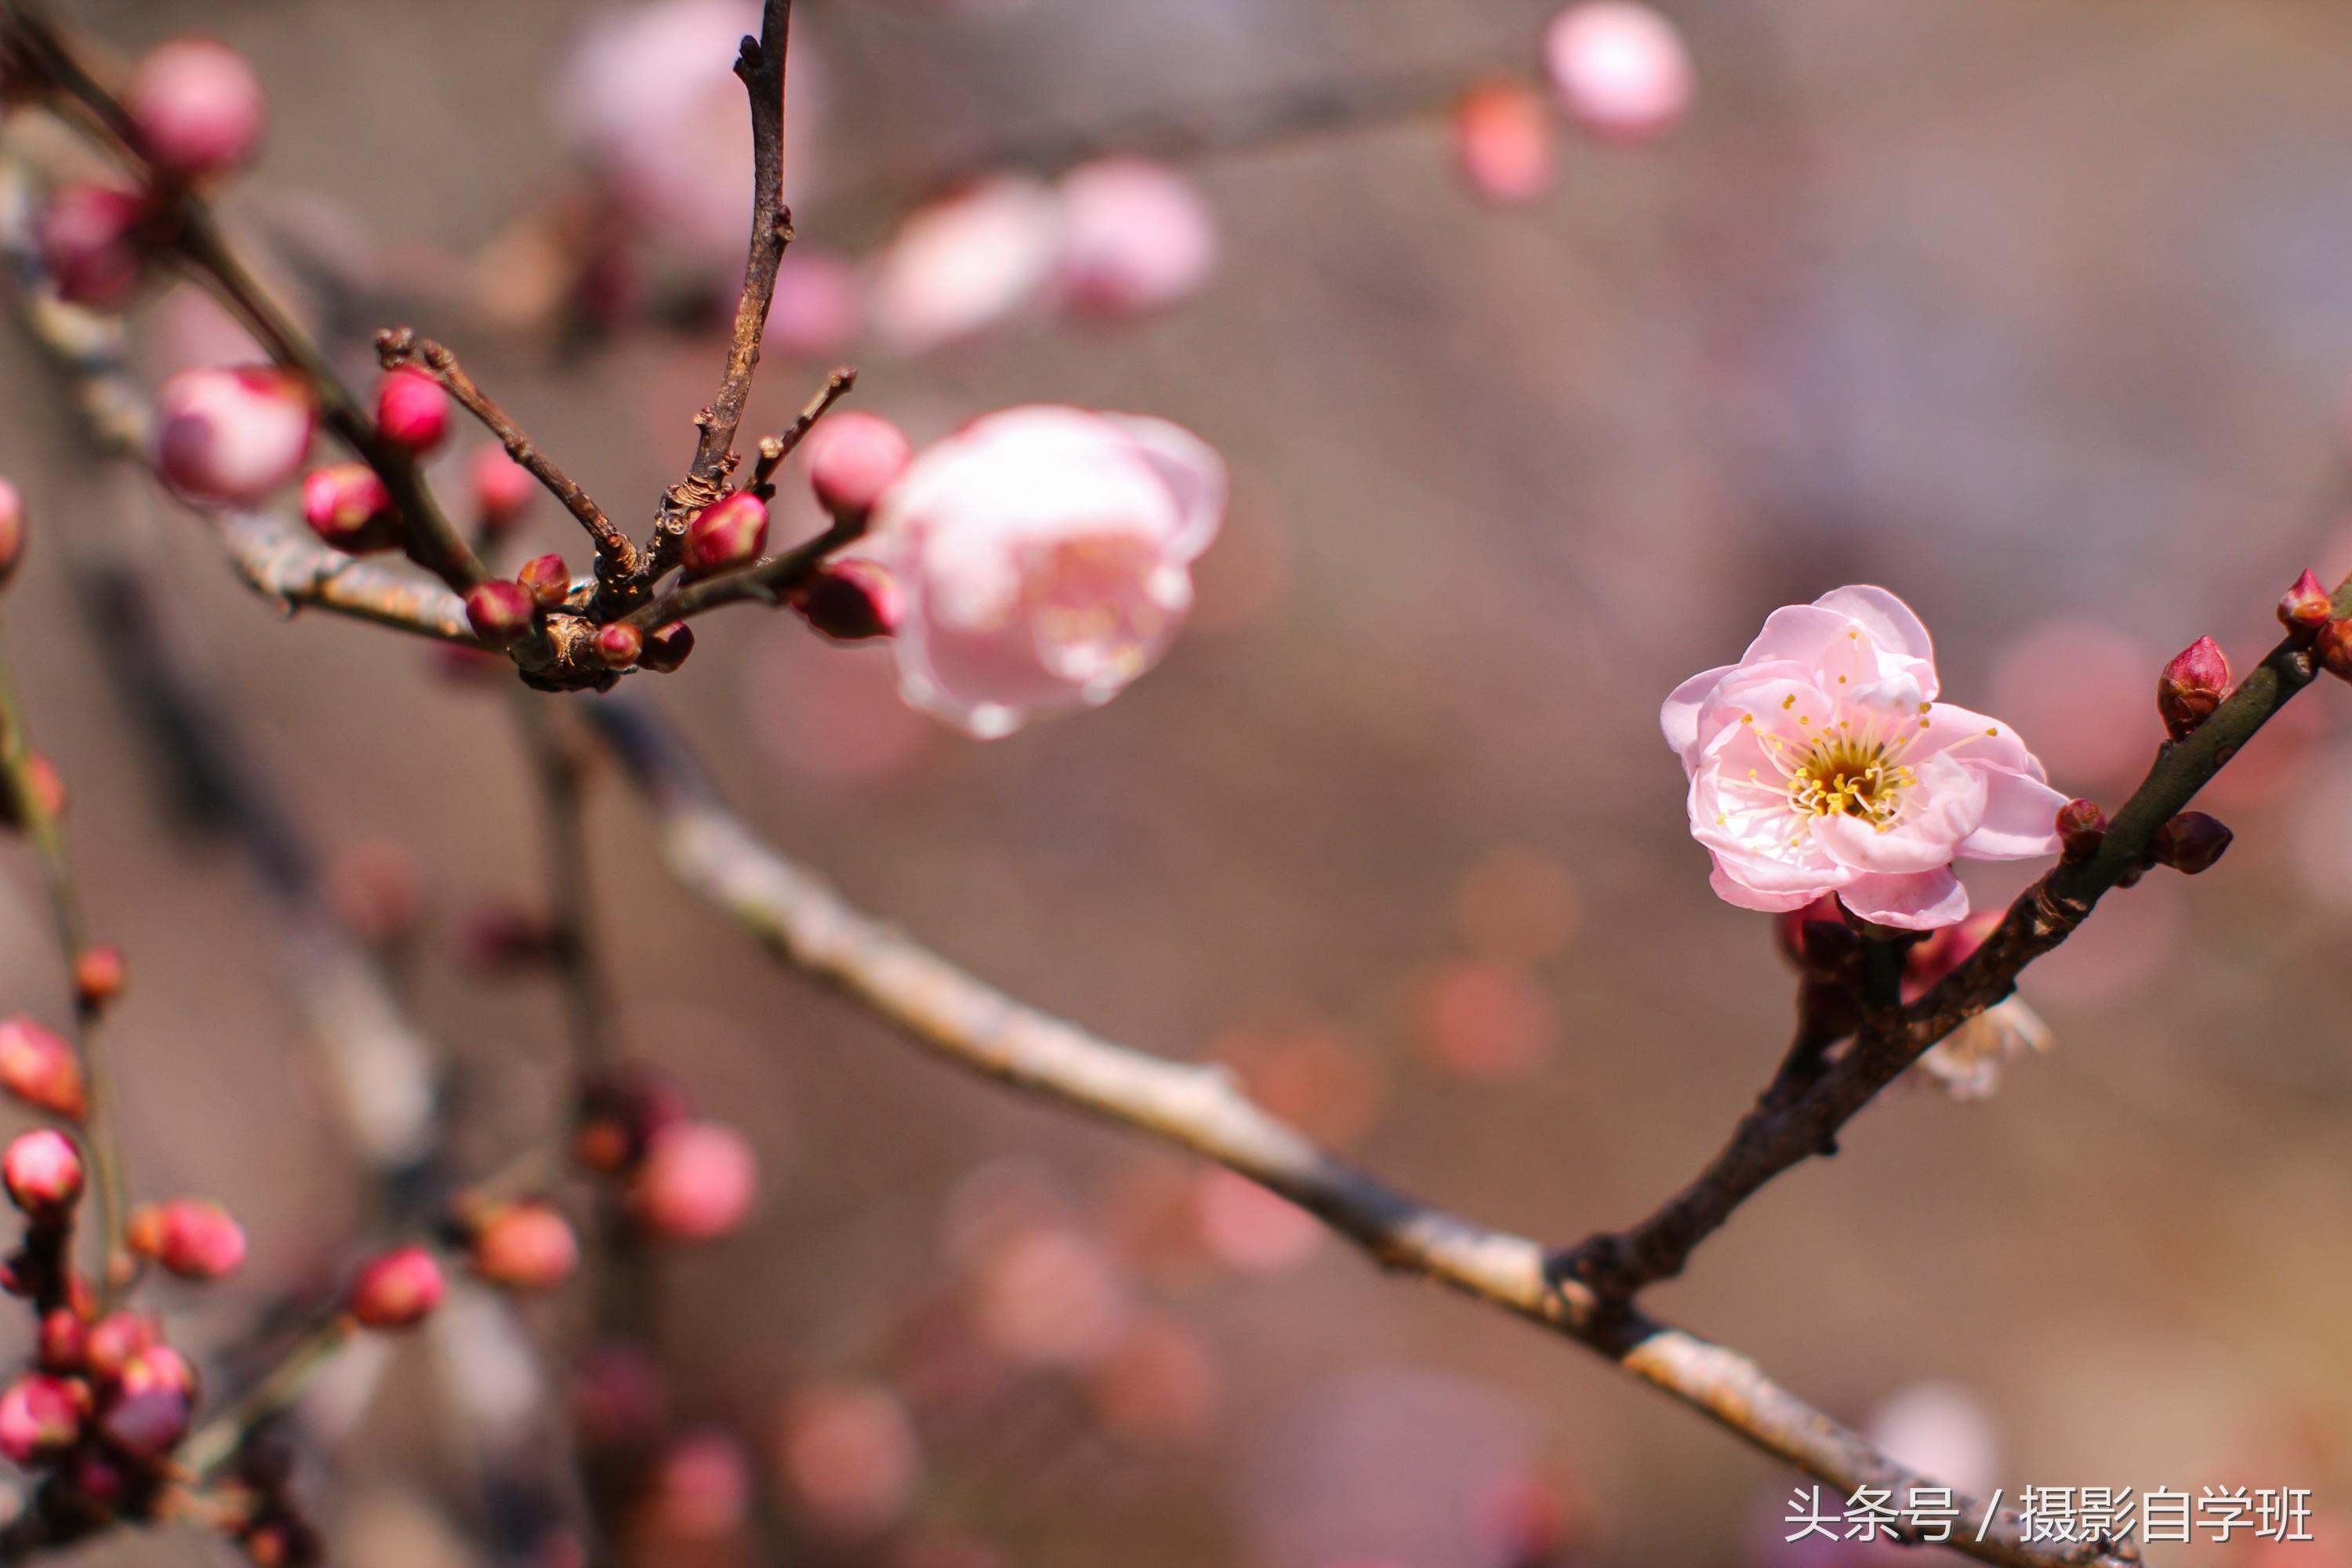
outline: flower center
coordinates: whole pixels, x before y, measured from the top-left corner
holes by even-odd
[[[1890,747],[1883,742],[1865,742],[1843,736],[1830,736],[1819,740],[1790,775],[1786,791],[1792,810],[1801,816],[1851,816],[1885,829],[1899,813],[1903,795],[1916,779],[1913,771],[1890,756]]]

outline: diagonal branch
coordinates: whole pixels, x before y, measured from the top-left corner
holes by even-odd
[[[1936,1482],[1911,1471],[1775,1383],[1741,1355],[1629,1310],[1612,1311],[1580,1282],[1550,1279],[1538,1243],[1484,1227],[1426,1204],[1338,1159],[1255,1105],[1220,1068],[1168,1061],[1114,1044],[1020,1004],[850,905],[818,877],[756,838],[724,805],[666,727],[641,705],[607,698],[587,709],[664,824],[668,861],[682,881],[761,941],[778,959],[850,994],[945,1061],[1213,1161],[1308,1209],[1388,1268],[1421,1274],[1583,1344],[1764,1451],[1840,1489],[1885,1489],[1898,1501]],[[1969,1522],[1949,1544],[1981,1562],[2036,1568],[2072,1564],[2113,1568],[2136,1560],[2126,1546],[2025,1541],[2015,1515],[2000,1513],[1973,1540],[1984,1505],[1959,1500]]]

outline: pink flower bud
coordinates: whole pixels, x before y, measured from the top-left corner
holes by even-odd
[[[640,1063],[626,1063],[598,1073],[586,1081],[581,1094],[573,1147],[574,1157],[590,1170],[608,1174],[617,1173],[641,1162],[657,1134],[689,1121],[695,1112],[691,1099],[682,1085],[661,1068]]]
[[[401,540],[399,519],[387,487],[373,468],[362,462],[341,462],[314,470],[303,480],[302,496],[304,519],[322,542],[347,553],[362,554],[397,547]]]
[[[265,121],[264,95],[257,76],[243,57],[225,45],[204,39],[182,39],[162,45],[142,60],[124,94],[124,106],[137,130],[141,150],[158,170],[188,181],[221,173],[247,162],[259,143]]]
[[[2158,700],[2159,713],[2172,740],[2180,741],[2191,733],[2220,706],[2230,687],[2231,672],[2226,657],[2211,637],[2203,636],[2167,664],[2158,679]]]
[[[554,609],[562,606],[571,591],[571,574],[561,554],[550,552],[537,556],[525,563],[517,574],[517,580],[537,604],[544,608]]]
[[[1465,174],[1477,193],[1497,203],[1518,204],[1534,200],[1551,186],[1556,166],[1555,121],[1543,98],[1533,89],[1515,79],[1502,79],[1474,86],[1456,104],[1453,120],[1454,150]]]
[[[560,1212],[545,1202],[525,1202],[498,1207],[474,1223],[470,1263],[474,1273],[488,1283],[513,1289],[544,1290],[561,1284],[573,1273],[580,1256],[573,1228]]]
[[[22,1374],[0,1394],[0,1453],[20,1467],[31,1468],[50,1464],[70,1450],[79,1440],[90,1404],[88,1387],[75,1381],[38,1373]]]
[[[2158,829],[2149,847],[2157,862],[2192,876],[2200,873],[2216,864],[2234,838],[2231,829],[2207,814],[2191,811],[2176,816]]]
[[[1544,43],[1547,67],[1560,101],[1572,121],[1607,139],[1630,143],[1649,140],[1671,129],[1686,112],[1692,90],[1691,65],[1683,42],[1673,24],[1649,6],[1622,0],[1591,0],[1562,11],[1549,27]]]
[[[594,651],[601,662],[612,668],[625,669],[636,666],[644,650],[645,637],[635,626],[624,623],[614,623],[598,628],[593,639]]]
[[[819,633],[839,641],[856,641],[894,635],[904,614],[903,597],[889,573],[871,561],[852,558],[836,561],[820,569],[791,596],[791,603]]]
[[[535,622],[535,601],[530,592],[517,581],[494,579],[478,584],[467,593],[465,603],[469,621],[478,634],[492,646],[505,646],[521,637]]]
[[[0,1089],[26,1104],[70,1121],[79,1121],[87,1110],[87,1098],[83,1077],[74,1050],[63,1038],[20,1015],[0,1021]]]
[[[2306,569],[2282,597],[2277,607],[2278,617],[2290,632],[2302,636],[2312,636],[2323,629],[2333,616],[2331,597],[2314,572]]]
[[[432,376],[405,365],[384,374],[377,389],[376,421],[383,439],[413,456],[421,456],[436,448],[446,436],[450,418],[448,395]]]
[[[73,978],[78,1003],[84,1012],[93,1016],[101,1013],[118,998],[127,987],[127,963],[120,948],[110,944],[101,944],[85,949],[76,954],[73,964]]]
[[[104,1514],[110,1514],[122,1503],[130,1490],[131,1479],[120,1461],[93,1449],[83,1448],[69,1456],[62,1473],[78,1502]]]
[[[16,487],[5,479],[0,479],[0,586],[5,586],[21,563],[25,552],[26,538],[21,497]]]
[[[758,1188],[757,1157],[750,1144],[733,1129],[713,1122],[687,1122],[656,1134],[627,1193],[631,1214],[648,1230],[672,1239],[694,1241],[715,1239],[738,1226],[749,1214]]]
[[[2331,619],[2321,630],[2315,642],[2315,649],[2325,668],[2340,679],[2352,680],[2352,619]]]
[[[98,1430],[110,1447],[131,1458],[149,1463],[162,1459],[179,1445],[190,1428],[194,1394],[194,1376],[183,1357],[167,1345],[154,1344],[133,1357],[124,1366],[100,1409]]]
[[[163,1340],[160,1326],[151,1316],[132,1311],[117,1311],[99,1320],[89,1328],[83,1339],[82,1364],[90,1376],[105,1384],[120,1379],[128,1365]]]
[[[766,543],[769,518],[766,505],[756,496],[745,491],[732,494],[698,514],[688,528],[680,561],[686,576],[695,579],[751,563],[760,556]]]
[[[128,1221],[125,1240],[132,1253],[152,1259],[172,1274],[184,1279],[204,1280],[219,1278],[234,1270],[246,1257],[247,1242],[241,1227],[221,1205],[206,1200],[179,1199],[158,1205],[143,1205],[133,1210]]]
[[[108,310],[127,303],[139,286],[145,267],[145,249],[139,233],[147,211],[143,199],[134,193],[103,185],[79,184],[61,189],[39,216],[37,232],[44,266],[54,280],[60,298],[72,304]]]
[[[44,1314],[37,1328],[37,1358],[41,1369],[60,1373],[79,1370],[83,1363],[88,1327],[79,1314],[69,1308],[57,1308]]]
[[[445,1292],[444,1276],[431,1253],[421,1246],[410,1245],[387,1252],[363,1266],[355,1277],[348,1299],[348,1310],[363,1326],[380,1330],[404,1330],[422,1322],[439,1304]]]
[[[1055,278],[1064,304],[1076,312],[1101,317],[1126,317],[1171,308],[1201,290],[1214,271],[1220,248],[1214,216],[1191,180],[1169,166],[1123,154],[1080,164],[1063,176],[1056,190],[1061,201],[1060,250]]]
[[[18,1135],[0,1155],[0,1182],[4,1182],[11,1199],[20,1210],[36,1220],[56,1220],[68,1214],[81,1194],[85,1182],[82,1159],[70,1140],[54,1130],[44,1129]]]
[[[643,667],[657,673],[670,673],[681,667],[695,647],[695,634],[684,622],[673,622],[657,628],[646,637],[640,658]]]
[[[317,411],[301,377],[272,367],[245,366],[185,370],[167,380],[158,398],[157,466],[165,480],[184,500],[201,504],[250,504],[291,480],[299,469],[313,435]]]
[[[811,432],[806,444],[809,479],[820,504],[835,516],[857,517],[868,513],[912,460],[912,445],[895,424],[877,416],[854,410],[835,414]]]
[[[1165,655],[1192,603],[1191,563],[1214,541],[1223,519],[1226,481],[1223,460],[1194,435],[1160,420],[1038,405],[988,415],[923,451],[876,510],[870,549],[905,595],[905,612],[894,647],[904,699],[982,739],[1002,737],[1037,715],[1107,702]]]
[[[481,447],[472,461],[469,473],[477,520],[484,531],[496,535],[509,530],[524,516],[541,487],[530,471],[512,460],[500,447]]]
[[[2101,807],[2092,800],[2078,798],[2070,801],[2057,811],[2055,825],[2062,845],[2062,858],[2069,862],[2084,862],[2096,855],[2104,841],[2108,826],[2108,819]]]

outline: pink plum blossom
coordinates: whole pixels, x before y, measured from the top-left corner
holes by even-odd
[[[1213,273],[1218,258],[1218,235],[1213,215],[1192,182],[1174,169],[1140,158],[1115,155],[1073,168],[1058,184],[1063,222],[1055,282],[1062,303],[1077,313],[1104,317],[1132,316],[1175,306],[1200,290]]]
[[[887,343],[900,353],[918,354],[976,335],[1034,300],[1052,278],[1060,251],[1061,208],[1052,189],[1032,176],[1006,174],[989,177],[915,212],[905,221],[877,265],[868,302],[873,325]]]
[[[1648,140],[1672,128],[1686,111],[1693,88],[1689,58],[1675,26],[1652,7],[1624,0],[1590,0],[1561,12],[1549,26],[1545,37],[1546,64],[1560,101],[1572,121],[1603,137],[1626,143]]]
[[[1915,614],[1896,596],[1876,586],[1850,586],[1773,613],[1740,660],[1687,679],[1664,702],[1661,728],[1685,767],[1692,833],[1713,855],[1716,892],[1740,908],[1787,912],[1831,892],[1857,916],[1882,924],[1921,931],[1953,924],[1969,914],[1968,895],[1949,868],[1953,858],[2014,859],[2056,853],[2055,813],[2067,798],[2048,785],[2041,763],[2011,729],[1981,714],[1941,701],[1931,639]]]
[[[1041,714],[1107,702],[1163,656],[1192,604],[1190,565],[1213,541],[1223,521],[1227,481],[1223,460],[1199,438],[1163,420],[1029,405],[987,416],[925,450],[884,497],[877,511],[871,551],[895,575],[906,600],[895,647],[903,698],[980,739],[1000,738]]]
[[[184,370],[166,382],[158,397],[157,465],[165,480],[184,499],[200,504],[249,504],[294,479],[310,445],[317,416],[309,390],[299,376],[268,366]]]
[[[124,106],[138,132],[141,147],[160,170],[185,180],[221,173],[248,160],[261,139],[267,112],[262,87],[253,68],[236,49],[205,38],[184,38],[161,45],[141,62],[125,92]]]

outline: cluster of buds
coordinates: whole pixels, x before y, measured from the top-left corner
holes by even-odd
[[[888,419],[854,411],[836,416],[813,433],[807,444],[808,478],[814,495],[842,532],[862,536],[885,494],[910,465],[915,454],[906,436]],[[892,636],[898,630],[905,612],[903,595],[893,575],[880,563],[861,556],[826,562],[793,590],[788,601],[819,634],[838,641],[859,641]]]
[[[758,1156],[743,1135],[719,1122],[698,1119],[690,1096],[669,1076],[642,1066],[627,1066],[596,1076],[583,1087],[574,1134],[573,1155],[586,1169],[622,1184],[626,1214],[639,1226],[653,1237],[686,1241],[712,1240],[737,1228],[748,1216],[758,1194]]]

